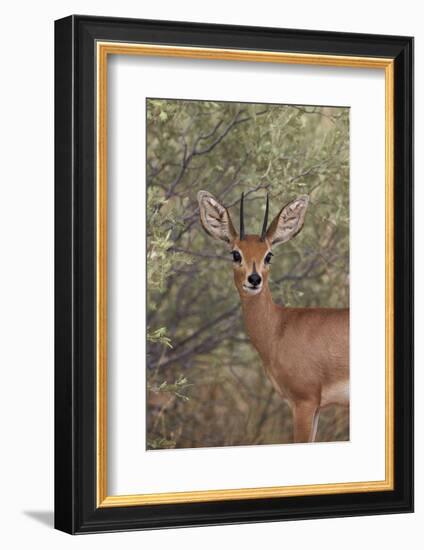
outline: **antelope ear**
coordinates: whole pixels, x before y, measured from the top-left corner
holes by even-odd
[[[237,233],[234,228],[228,210],[223,206],[209,193],[205,191],[199,191],[197,196],[199,204],[201,224],[208,235],[225,242],[230,243],[237,237]]]
[[[303,226],[306,212],[309,201],[309,198],[306,194],[297,198],[286,205],[282,209],[272,222],[267,231],[266,236],[272,245],[280,244],[288,241],[300,232]]]

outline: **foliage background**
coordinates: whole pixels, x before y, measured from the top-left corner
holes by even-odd
[[[349,301],[349,108],[150,99],[147,103],[147,270],[148,291],[147,336],[147,447],[151,449],[287,443],[292,439],[291,411],[277,394],[264,374],[260,360],[244,333],[238,294],[233,283],[231,257],[225,245],[208,237],[200,227],[196,194],[201,189],[208,190],[230,209],[234,225],[238,227],[240,193],[245,192],[245,223],[247,233],[259,233],[263,218],[266,192],[270,194],[270,220],[284,204],[299,194],[309,194],[311,199],[303,230],[296,238],[276,250],[271,271],[270,287],[275,302],[292,306],[348,307]],[[331,407],[321,412],[317,441],[345,440],[349,438],[348,412],[344,408]]]

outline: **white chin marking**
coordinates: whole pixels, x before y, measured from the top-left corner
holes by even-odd
[[[254,288],[244,285],[243,284],[243,288],[244,292],[250,295],[256,295],[260,293],[262,289],[262,284],[260,287]]]

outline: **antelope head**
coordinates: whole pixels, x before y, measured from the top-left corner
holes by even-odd
[[[235,229],[228,211],[214,196],[205,191],[199,191],[198,196],[201,223],[207,234],[216,239],[224,241],[228,246],[233,259],[234,280],[241,297],[258,296],[268,283],[269,269],[273,254],[271,248],[288,241],[298,234],[302,228],[309,200],[308,196],[304,195],[295,199],[282,208],[268,227],[269,199],[267,195],[264,219],[260,235],[246,234],[244,224],[244,195],[242,194],[240,204],[240,228],[238,233]]]

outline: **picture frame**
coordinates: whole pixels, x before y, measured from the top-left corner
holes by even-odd
[[[55,22],[55,528],[73,534],[129,530],[411,512],[413,507],[413,39],[409,37],[155,21],[72,15]],[[107,400],[107,218],[107,178],[108,58],[115,55],[210,60],[324,67],[338,67],[382,69],[385,81],[385,266],[385,480],[354,482],[224,489],[141,494],[109,495],[107,481],[108,419]]]

